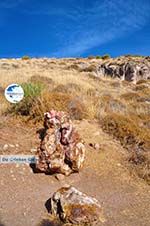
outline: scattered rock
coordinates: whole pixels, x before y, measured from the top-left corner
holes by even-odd
[[[57,112],[53,110],[49,112],[45,113],[44,122],[44,130],[41,136],[42,138],[40,146],[37,153],[38,155],[38,160],[36,165],[36,169],[42,172],[53,174],[51,173],[58,173],[68,175],[73,172],[78,172],[83,165],[85,158],[85,148],[83,142],[71,122],[69,115],[63,112]]]
[[[89,197],[76,189],[77,188],[75,188],[71,186],[69,187],[64,187],[60,188],[57,192],[55,192],[50,200],[51,203],[50,208],[51,215],[52,215],[59,219],[63,222],[65,223],[69,223],[72,225],[77,225],[81,224],[86,225],[101,225],[99,224],[105,222],[105,220],[103,216],[101,205],[99,203],[95,198]]]
[[[97,150],[101,149],[100,148],[100,145],[97,143],[94,144],[94,149]]]
[[[6,144],[3,146],[3,150],[8,150],[9,147],[8,144]]]

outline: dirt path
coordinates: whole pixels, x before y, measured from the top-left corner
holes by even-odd
[[[150,218],[150,189],[144,182],[130,174],[125,163],[126,152],[118,142],[114,141],[111,137],[104,133],[96,122],[89,122],[84,120],[81,122],[76,122],[75,124],[86,143],[87,151],[87,155],[86,162],[82,171],[78,174],[73,174],[61,181],[57,181],[54,176],[50,176],[42,174],[34,174],[28,165],[4,164],[0,164],[0,184],[1,188],[0,197],[0,218],[2,222],[1,226],[37,226],[41,219],[47,215],[47,211],[44,204],[58,188],[66,184],[71,184],[83,192],[96,198],[99,200],[103,207],[106,220],[102,225],[107,226],[149,226]],[[32,154],[38,143],[36,139],[36,128],[23,127],[19,123],[12,127],[10,122],[3,118],[3,127],[1,124],[0,135],[0,154],[14,154],[19,153]],[[100,143],[100,150],[95,150],[87,144],[91,143]],[[10,144],[12,145],[4,149],[4,144]]]

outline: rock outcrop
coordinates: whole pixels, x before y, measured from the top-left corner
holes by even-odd
[[[60,188],[57,192],[55,192],[50,200],[51,200],[51,211],[50,209],[51,214],[57,218],[59,218],[62,222],[66,223],[70,223],[72,225],[101,225],[100,223],[105,222],[103,215],[101,206],[98,201],[94,198],[89,197],[76,189],[76,188],[69,186],[71,187],[64,187]]]
[[[122,57],[120,58],[110,59],[102,63],[101,63],[97,66],[96,75],[97,76],[99,77],[104,76],[109,76],[113,78],[118,78],[122,80],[131,81],[135,83],[139,80],[143,80],[150,79],[150,62],[149,58],[132,58]]]
[[[66,175],[68,175],[73,172],[78,172],[79,170],[83,165],[83,164],[85,157],[85,148],[83,142],[74,127],[69,117],[70,116],[63,112],[57,112],[53,110],[52,111],[45,113],[44,120],[44,128],[45,128],[43,136],[41,142],[40,146],[38,149],[38,161],[36,165],[36,168],[41,171],[47,173],[60,173]]]

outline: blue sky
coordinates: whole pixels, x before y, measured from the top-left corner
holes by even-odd
[[[80,56],[85,57],[91,55],[102,55],[108,52],[112,57],[128,54],[150,55],[150,0],[0,0],[0,57],[20,57],[24,55],[39,57],[76,57]]]

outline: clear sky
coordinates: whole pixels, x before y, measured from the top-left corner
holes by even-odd
[[[76,57],[80,56],[85,57],[91,55],[102,55],[108,52],[112,57],[128,54],[150,55],[150,0],[0,0],[0,57],[20,57],[24,55],[28,55],[34,57]]]

